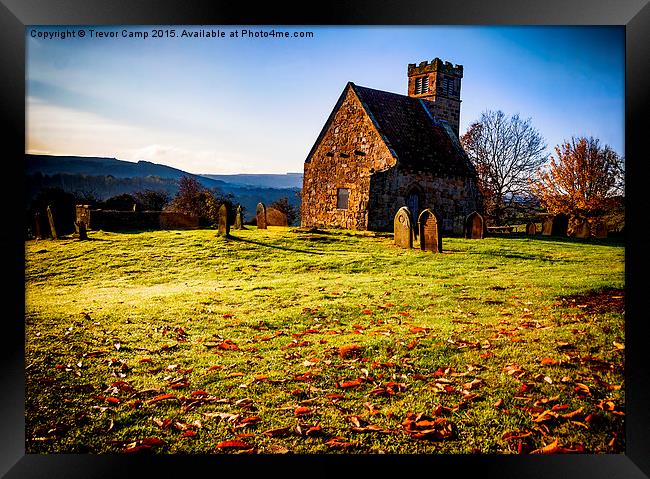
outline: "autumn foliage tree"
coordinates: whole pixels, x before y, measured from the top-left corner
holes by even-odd
[[[167,210],[183,213],[199,217],[200,224],[207,225],[218,223],[218,215],[219,207],[224,203],[228,203],[232,211],[233,195],[224,195],[216,193],[203,186],[195,177],[184,176],[179,179],[179,188],[178,192],[167,208]],[[235,214],[231,212],[231,217]]]
[[[521,210],[529,209],[531,197],[528,180],[543,163],[547,162],[546,146],[542,135],[534,128],[530,119],[523,119],[518,115],[508,116],[500,110],[483,112],[480,119],[471,124],[466,132],[461,138],[461,142],[477,172],[479,189],[482,194],[485,214],[497,224],[502,224]]]
[[[545,209],[552,214],[564,213],[577,219],[588,220],[604,215],[610,207],[613,198],[624,194],[624,161],[609,145],[601,146],[599,140],[592,137],[575,137],[555,148],[555,154],[546,168],[540,169],[530,181],[531,189]]]

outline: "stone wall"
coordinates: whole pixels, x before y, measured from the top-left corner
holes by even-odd
[[[410,192],[416,190],[420,195],[420,211],[429,208],[437,215],[440,220],[439,228],[445,234],[463,235],[465,218],[474,211],[481,211],[482,207],[475,182],[472,178],[458,177],[438,177],[428,172],[416,171],[405,171],[398,167],[387,172],[375,173],[372,177],[370,190],[372,199],[369,208],[369,217],[368,228],[372,230],[389,231],[393,228],[392,219],[399,208],[407,204],[407,197]],[[413,212],[417,219],[417,213]]]
[[[155,211],[134,211],[98,210],[90,210],[90,215],[89,228],[93,230],[116,231],[139,230],[180,229],[186,229],[197,228],[199,224],[198,218],[180,213]]]
[[[306,227],[317,226],[325,226],[364,230],[368,228],[368,206],[371,174],[376,171],[384,170],[395,164],[395,160],[379,135],[353,90],[349,88],[329,127],[309,159],[305,162],[302,194],[301,225]],[[347,210],[337,209],[337,192],[338,188],[347,188],[349,192],[349,205]],[[395,214],[396,210],[390,216],[390,222]]]

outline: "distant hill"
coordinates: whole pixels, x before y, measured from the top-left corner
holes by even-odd
[[[226,175],[202,174],[201,176],[234,184],[244,186],[253,186],[275,188],[302,188],[303,173],[287,173],[285,174],[240,174]]]
[[[301,188],[302,174],[272,175],[196,175],[171,167],[146,161],[130,162],[113,158],[39,155],[25,154],[25,171],[27,183],[27,205],[44,188],[56,187],[75,194],[89,194],[101,200],[124,193],[132,193],[146,189],[166,191],[173,196],[178,192],[178,180],[183,176],[193,177],[206,187],[220,193],[233,195],[235,203],[240,203],[244,208],[246,222],[254,217],[257,203],[261,202],[268,204],[284,197],[288,197],[289,203],[299,208],[301,202],[295,193]],[[233,179],[226,182],[220,178]],[[297,184],[299,186],[280,186]]]
[[[38,155],[26,154],[26,171],[28,175],[38,172],[44,175],[69,174],[77,174],[87,176],[111,176],[117,178],[154,177],[177,180],[183,176],[191,176],[196,178],[205,186],[209,188],[225,186],[225,182],[199,175],[191,174],[179,169],[142,160],[135,162],[120,160],[114,158],[94,157],[64,156]]]

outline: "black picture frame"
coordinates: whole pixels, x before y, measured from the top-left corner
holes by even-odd
[[[643,278],[647,263],[642,216],[649,203],[642,186],[646,149],[642,118],[647,114],[650,68],[650,7],[647,0],[586,0],[504,1],[464,0],[449,2],[427,0],[377,1],[359,0],[285,6],[272,2],[261,3],[209,1],[141,0],[0,0],[0,45],[2,64],[0,71],[1,122],[5,136],[2,151],[4,178],[1,194],[5,228],[0,228],[3,279],[0,351],[3,360],[0,370],[0,473],[9,478],[169,477],[174,476],[268,473],[299,475],[378,474],[414,474],[512,478],[650,478],[650,368],[646,353],[647,319],[643,313]],[[332,25],[622,25],[626,33],[626,93],[625,102],[626,214],[631,220],[626,221],[626,454],[610,455],[491,456],[487,455],[455,456],[356,456],[352,455],[304,456],[227,456],[25,455],[24,418],[24,248],[22,207],[25,141],[25,25],[87,25],[92,24]]]

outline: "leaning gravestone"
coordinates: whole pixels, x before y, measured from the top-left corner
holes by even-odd
[[[553,222],[552,218],[548,218],[543,221],[542,226],[542,235],[546,236],[550,236],[552,233],[552,228]]]
[[[238,205],[236,210],[235,219],[235,229],[240,229],[238,230],[244,229],[244,220],[241,205]]]
[[[58,239],[57,233],[56,232],[53,214],[50,206],[48,204],[47,209],[47,211],[48,219],[52,236],[53,239]]]
[[[286,214],[274,208],[268,208],[266,211],[266,216],[267,226],[288,226],[288,220]]]
[[[442,253],[442,239],[439,230],[438,220],[431,209],[427,208],[420,213],[418,220],[418,222],[420,249],[424,251],[430,251],[436,253]]]
[[[537,232],[537,228],[535,223],[528,223],[526,226],[526,234],[529,235],[535,235]]]
[[[396,246],[407,248],[412,248],[413,244],[413,237],[411,217],[410,212],[407,207],[401,207],[396,214],[394,218],[394,242]]]
[[[553,217],[552,223],[551,234],[554,236],[567,236],[568,224],[568,218],[565,214],[561,213]]]
[[[267,227],[266,208],[264,204],[260,202],[257,206],[256,209],[256,216],[257,228],[260,229],[267,229]]]
[[[34,216],[35,224],[35,239],[42,239],[40,219],[40,213],[36,212]]]
[[[219,209],[218,218],[218,234],[221,235],[228,236],[230,231],[230,226],[228,221],[229,211],[228,205],[224,203]]]
[[[484,235],[484,222],[483,218],[479,213],[475,211],[470,214],[466,219],[465,226],[465,237],[468,239],[483,239]]]

